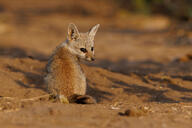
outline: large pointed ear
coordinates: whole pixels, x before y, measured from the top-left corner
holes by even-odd
[[[98,24],[94,26],[89,30],[89,35],[93,41],[94,39],[94,37],[100,25],[101,24]]]
[[[75,24],[71,23],[70,23],[68,27],[68,39],[71,40],[77,40],[75,39],[79,38],[80,35],[78,30]]]

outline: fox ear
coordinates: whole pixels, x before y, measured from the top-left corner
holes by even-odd
[[[91,38],[93,40],[96,33],[100,25],[101,24],[98,24],[94,26],[89,30],[89,35]]]
[[[71,23],[70,23],[68,27],[68,39],[71,40],[75,40],[80,37],[78,36],[80,35],[78,30],[75,24]]]

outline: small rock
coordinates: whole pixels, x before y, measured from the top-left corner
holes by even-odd
[[[192,61],[192,54],[188,54],[178,59],[179,62],[185,62]]]
[[[124,116],[134,117],[138,117],[146,115],[147,111],[145,110],[144,112],[143,109],[129,108],[130,109],[126,109],[125,112],[120,112],[119,115]]]

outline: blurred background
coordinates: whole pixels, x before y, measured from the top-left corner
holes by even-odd
[[[149,15],[160,14],[168,16],[182,21],[188,21],[191,19],[192,15],[192,1],[188,0],[151,0],[114,0],[118,5],[118,10],[120,9],[126,11],[127,13],[131,12],[145,14]]]
[[[133,0],[94,0],[90,1],[86,0],[69,0],[71,1],[65,0],[55,0],[49,1],[41,0],[37,1],[27,0],[13,0],[10,2],[5,0],[1,0],[0,11],[1,13],[6,12],[11,12],[17,14],[21,13],[24,15],[45,15],[57,13],[60,14],[66,14],[70,15],[71,14],[75,15],[88,16],[102,16],[107,17],[123,15],[128,15],[133,13],[135,14],[154,15],[159,14],[167,16],[183,21],[190,21],[190,20],[192,16],[192,1],[188,0]]]
[[[9,55],[6,53],[12,54],[12,56],[25,56],[25,54],[29,56],[38,57],[42,59],[50,55],[50,53],[57,45],[65,40],[67,27],[70,22],[76,23],[80,30],[81,31],[87,31],[92,26],[99,23],[101,26],[96,39],[98,41],[97,45],[98,49],[98,57],[101,58],[106,55],[107,56],[116,55],[114,50],[112,54],[109,47],[110,42],[121,42],[123,51],[117,51],[118,57],[119,58],[121,53],[122,55],[133,54],[129,48],[130,43],[124,44],[122,42],[133,42],[133,45],[149,44],[161,44],[158,42],[169,44],[171,47],[176,46],[187,46],[192,44],[192,26],[191,22],[192,14],[192,0],[90,0],[48,0],[40,0],[36,1],[32,0],[0,0],[0,48],[1,55]],[[104,49],[105,54],[100,54]],[[137,44],[137,40],[142,44]],[[147,55],[151,56],[151,52]],[[151,37],[156,37],[155,40]]]

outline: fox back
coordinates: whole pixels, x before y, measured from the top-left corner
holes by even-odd
[[[96,33],[99,26],[99,24],[93,27],[88,31],[90,32],[83,33],[79,33],[78,29],[77,28],[74,24],[69,24],[68,29],[68,33],[67,40],[63,43],[58,46],[51,56],[46,66],[47,74],[45,78],[46,85],[49,92],[50,93],[56,96],[62,96],[66,97],[70,102],[70,98],[74,96],[75,95],[85,95],[86,93],[86,78],[79,64],[79,59],[84,59],[89,61],[93,61],[94,59],[94,37]]]

